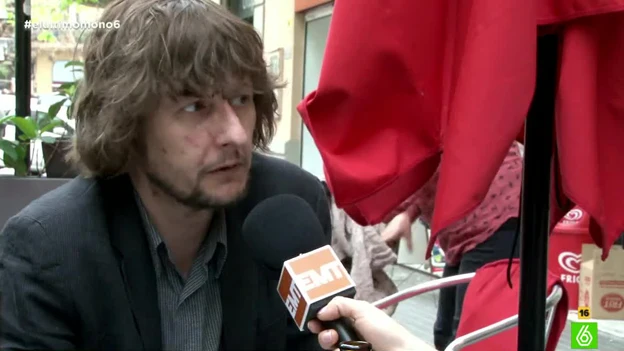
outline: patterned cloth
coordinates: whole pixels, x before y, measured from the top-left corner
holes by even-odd
[[[355,283],[357,288],[355,299],[362,300],[372,303],[399,291],[397,287],[384,270],[386,266],[396,263],[397,255],[381,238],[381,231],[385,225],[369,226],[361,226],[353,221],[344,211],[336,207],[332,200],[331,214],[332,218],[332,247],[349,272]],[[384,310],[387,314],[392,315],[396,308],[396,304]]]
[[[519,212],[522,178],[523,158],[519,143],[514,142],[510,149],[494,179],[485,198],[478,207],[461,220],[446,228],[442,229],[437,237],[441,247],[445,252],[446,263],[453,266],[458,264],[463,253],[468,251],[489,238],[504,222],[513,217],[518,217]],[[431,224],[435,203],[436,190],[439,174],[437,170],[430,180],[417,192],[409,198],[386,218],[386,222],[390,220],[400,212],[407,211],[412,221],[419,217],[427,224]]]

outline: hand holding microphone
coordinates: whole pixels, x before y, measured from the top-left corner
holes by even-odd
[[[392,351],[415,351],[434,350],[433,348],[414,336],[402,326],[381,310],[366,302],[342,297],[336,297],[317,314],[318,320],[313,320],[308,323],[308,328],[314,333],[318,334],[319,343],[325,350],[333,350],[338,342],[338,335],[335,330],[324,328],[320,321],[327,321],[345,318],[352,320],[355,330],[368,342],[372,345],[373,350]]]
[[[250,212],[243,225],[243,235],[252,255],[270,271],[279,276],[278,292],[299,329],[303,331],[307,325],[311,332],[319,334],[319,342],[322,347],[328,350],[336,349],[338,345],[345,346],[344,350],[361,350],[372,344],[373,349],[385,351],[434,350],[432,347],[412,335],[384,312],[365,302],[349,299],[355,295],[355,285],[348,273],[324,238],[323,229],[312,208],[302,198],[285,194],[266,199]],[[348,341],[357,342],[346,345]]]
[[[303,332],[308,321],[316,317],[317,312],[336,296],[354,297],[355,293],[355,284],[342,264],[327,242],[321,225],[313,209],[302,199],[293,195],[284,194],[267,199],[255,207],[248,215],[243,225],[243,236],[254,258],[275,273],[281,272],[277,290],[298,328]],[[361,337],[356,334],[349,319],[336,319],[324,322],[326,328],[335,330],[338,336],[336,342],[353,341],[362,341]]]

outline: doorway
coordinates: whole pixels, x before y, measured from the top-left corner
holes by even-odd
[[[315,90],[318,85],[321,67],[326,45],[333,7],[333,4],[327,4],[311,10],[306,13],[305,18],[305,32],[303,84],[303,97]],[[301,145],[301,167],[321,179],[325,179],[323,169],[323,161],[311,135],[306,127],[302,122]]]

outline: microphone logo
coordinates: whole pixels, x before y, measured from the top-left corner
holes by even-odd
[[[324,250],[317,255],[311,256],[308,259],[317,259],[318,269],[312,268],[297,275],[297,280],[301,283],[301,287],[308,295],[312,299],[316,299],[324,296],[343,286],[348,286],[350,282],[347,277],[346,271],[340,261],[331,260],[331,252]],[[299,268],[304,269],[304,265],[293,262],[293,268]]]
[[[290,288],[289,288],[287,297],[285,303],[288,310],[293,318],[296,318],[302,296],[293,279],[290,284]]]
[[[319,309],[332,298],[338,295],[352,297],[355,293],[355,284],[342,264],[329,245],[286,261],[283,268],[277,290],[288,310],[301,331],[308,320],[315,316]]]

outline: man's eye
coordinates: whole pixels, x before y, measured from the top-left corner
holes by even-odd
[[[200,102],[195,102],[191,104],[184,107],[184,111],[189,112],[196,112],[201,110],[205,108],[206,106]]]
[[[234,106],[246,106],[252,99],[250,95],[243,95],[230,99],[230,103]]]

